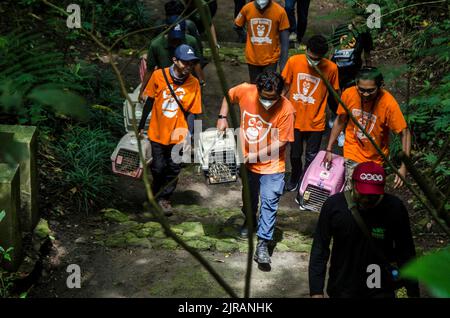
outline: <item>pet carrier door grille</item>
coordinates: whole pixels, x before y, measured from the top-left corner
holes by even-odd
[[[311,184],[309,184],[306,189],[303,195],[303,203],[304,207],[316,212],[319,212],[322,206],[325,201],[330,195],[330,191],[327,190]]]

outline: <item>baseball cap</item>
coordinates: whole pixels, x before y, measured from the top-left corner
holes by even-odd
[[[186,30],[186,23],[183,19],[183,21],[180,21],[171,28],[168,34],[168,37],[174,39],[183,39],[185,38]],[[167,24],[170,25],[174,24],[176,21],[180,20],[180,17],[175,15],[176,16],[170,16],[167,20]]]
[[[184,61],[199,61],[200,59],[196,56],[195,55],[194,49],[190,46],[185,44],[180,44],[175,50],[174,54],[177,59]]]
[[[379,165],[374,162],[365,162],[357,165],[354,170],[352,177],[356,191],[359,193],[367,195],[373,194],[377,194],[379,195],[384,194],[384,188],[386,180],[385,172],[383,167]]]

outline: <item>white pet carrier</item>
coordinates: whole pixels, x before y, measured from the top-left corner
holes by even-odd
[[[139,95],[141,87],[141,83],[132,93],[128,94],[129,97],[135,106],[135,110],[136,124],[138,126],[142,116],[144,104],[139,102]],[[124,127],[126,132],[130,132],[133,131],[132,120],[132,107],[126,98],[123,104]],[[145,124],[144,130],[147,131],[148,129],[150,114]]]
[[[237,181],[238,174],[239,160],[236,143],[232,129],[227,129],[225,133],[220,133],[216,130],[210,130],[200,133],[200,136],[197,148],[197,152],[201,167],[207,179],[210,184],[216,184],[220,183],[233,182]]]
[[[129,132],[122,137],[119,143],[111,156],[112,165],[112,169],[115,174],[124,175],[136,178],[140,178],[142,174],[143,169],[143,165],[139,158],[138,145],[134,132]],[[144,135],[144,138],[140,140],[143,153],[144,154],[145,162],[148,166],[152,159],[151,146],[147,136]]]

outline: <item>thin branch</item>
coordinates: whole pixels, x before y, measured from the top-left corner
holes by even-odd
[[[243,190],[243,204],[248,232],[248,243],[247,266],[244,293],[244,298],[250,298],[250,292],[252,268],[253,262],[252,257],[254,249],[253,242],[253,212],[251,206],[250,191],[248,173],[246,168],[243,163],[240,168]],[[199,11],[207,36],[211,51],[212,56],[216,67],[217,73],[221,86],[223,95],[226,99],[229,106],[232,105],[228,92],[228,86],[221,63],[217,47],[214,45],[214,41],[211,32],[209,23],[205,9],[200,0],[194,0],[196,6]],[[239,121],[235,113],[234,108],[229,107],[229,111],[233,128],[239,126]],[[237,146],[239,153],[239,157],[243,158],[241,149]]]

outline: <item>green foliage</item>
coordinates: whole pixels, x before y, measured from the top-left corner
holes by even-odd
[[[48,105],[53,112],[63,113],[83,119],[88,118],[88,113],[84,99],[69,91],[76,87],[70,74],[64,65],[63,54],[54,51],[54,45],[44,38],[42,34],[21,32],[14,32],[5,36],[0,36],[0,109],[10,113],[14,113],[25,118],[29,122],[31,117],[36,117],[44,116],[42,112]]]
[[[450,248],[449,247],[418,258],[406,265],[400,270],[401,276],[422,281],[436,297],[449,298],[450,296],[450,277],[449,273],[450,267]]]
[[[0,298],[4,298],[9,296],[9,291],[12,286],[13,282],[13,276],[10,274],[6,272],[1,268],[0,269]],[[14,247],[11,247],[5,250],[1,245],[0,248],[0,263],[4,260],[11,262],[11,257],[10,253],[12,252],[13,248]],[[3,209],[0,213],[0,222],[3,220],[6,215],[6,213]]]
[[[112,182],[114,178],[110,172],[110,156],[114,149],[115,144],[111,142],[112,138],[110,132],[99,128],[94,129],[78,126],[72,126],[55,145],[55,153],[60,166],[63,172],[63,176],[62,180],[56,181],[64,190],[66,195],[69,195],[71,202],[75,203],[74,209],[78,211],[83,211],[87,212],[94,207],[111,200],[113,196]]]

